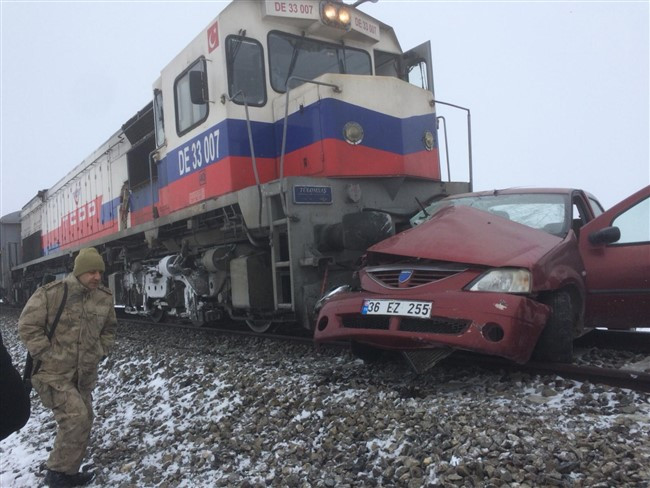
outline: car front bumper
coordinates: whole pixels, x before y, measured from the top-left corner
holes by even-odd
[[[539,336],[547,321],[550,308],[526,297],[508,294],[459,291],[446,291],[435,293],[418,294],[411,293],[394,297],[366,292],[346,292],[334,296],[324,304],[319,314],[314,335],[315,342],[354,341],[382,349],[402,351],[445,347],[504,357],[520,363],[528,362]],[[433,302],[431,318],[419,318],[384,315],[365,315],[361,313],[365,299],[390,299],[392,298]]]

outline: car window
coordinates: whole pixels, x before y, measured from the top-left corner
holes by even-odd
[[[615,244],[630,244],[635,243],[650,242],[650,199],[646,198],[624,212],[620,214],[613,220],[612,225],[618,227],[621,233],[621,237]]]
[[[587,205],[582,198],[578,196],[574,196],[573,201],[571,227],[577,236],[579,236],[581,227],[591,220]]]
[[[598,217],[600,215],[604,212],[604,210],[601,205],[598,201],[591,197],[589,197],[589,201],[591,205],[592,209],[594,213],[594,217]]]

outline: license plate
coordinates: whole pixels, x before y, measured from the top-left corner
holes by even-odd
[[[396,300],[387,300],[381,299],[379,300],[365,300],[362,307],[361,313],[365,315],[388,315],[427,318],[431,316],[433,302]]]

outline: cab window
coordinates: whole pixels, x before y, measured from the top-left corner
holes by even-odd
[[[206,77],[206,63],[204,58],[200,58],[181,74],[176,80],[174,86],[177,132],[179,136],[186,133],[204,121],[208,115],[208,100],[198,103],[193,103],[190,91],[190,73],[194,71],[201,72]]]
[[[154,119],[155,133],[156,147],[161,147],[165,142],[164,122],[163,113],[163,106],[162,91],[156,89],[154,92]]]
[[[266,90],[263,49],[259,41],[239,36],[229,36],[226,40],[226,55],[229,95],[235,103],[243,104],[245,100],[248,105],[257,106],[263,106],[266,102]]]
[[[399,77],[399,68],[400,56],[393,54],[376,50],[374,55],[375,61],[375,74],[378,76],[386,76]]]
[[[409,67],[408,72],[408,81],[409,83],[426,90],[430,90],[427,74],[427,64],[425,61],[421,61]]]
[[[286,91],[288,79],[294,76],[311,80],[325,73],[334,73],[368,75],[372,74],[370,54],[362,50],[351,48],[343,45],[333,44],[275,31],[268,34],[269,58],[269,68],[271,72],[271,85],[274,90],[281,93]],[[294,88],[300,84],[296,82],[289,87]]]

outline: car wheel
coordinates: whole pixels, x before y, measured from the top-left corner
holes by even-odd
[[[543,302],[551,308],[551,313],[545,326],[539,338],[533,355],[534,359],[543,361],[572,363],[573,350],[574,312],[570,292],[562,290],[552,294]]]

